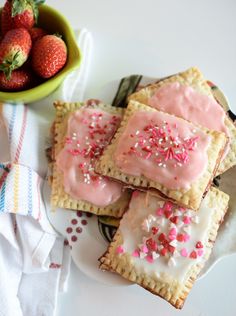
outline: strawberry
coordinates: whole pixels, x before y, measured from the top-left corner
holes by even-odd
[[[2,10],[1,17],[1,29],[2,35],[5,35],[9,30],[13,28],[13,21],[11,15],[11,2],[7,0]]]
[[[4,6],[2,13],[1,23],[2,25],[2,33],[4,34],[9,30],[15,28],[19,28],[23,27],[27,29],[28,29],[32,28],[35,23],[37,23],[38,15],[38,5],[44,2],[43,0],[7,0]]]
[[[9,80],[7,80],[3,72],[0,72],[0,90],[5,91],[15,91],[24,90],[28,88],[29,87],[31,83],[32,77],[31,73],[25,70],[21,69],[17,69],[12,72],[11,79]]]
[[[23,28],[13,29],[7,32],[0,44],[0,68],[5,74],[8,80],[10,79],[12,71],[22,66],[25,61],[27,60],[32,44],[30,35],[27,30]]]
[[[47,32],[43,29],[38,27],[34,27],[30,29],[29,32],[31,37],[32,43],[33,43],[37,42],[35,41],[41,38],[46,35],[47,35]]]
[[[32,65],[33,69],[40,77],[45,78],[49,78],[53,76],[65,65],[67,58],[67,48],[65,42],[59,37],[55,35],[47,35],[36,41],[33,47],[32,52]]]

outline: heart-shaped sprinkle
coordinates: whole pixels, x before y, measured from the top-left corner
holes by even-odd
[[[166,235],[163,233],[161,233],[158,238],[159,241],[162,242],[165,240],[166,240]]]
[[[154,235],[156,235],[158,233],[159,229],[159,228],[155,226],[156,227],[153,227],[151,228],[153,236]]]
[[[191,223],[191,218],[188,216],[184,216],[183,218],[183,222],[187,225]]]
[[[163,256],[165,256],[167,253],[167,248],[162,248],[160,251],[160,255]]]
[[[154,239],[150,238],[146,241],[147,248],[151,250],[152,251],[157,251],[157,243]]]
[[[183,257],[187,257],[188,256],[188,252],[186,248],[182,248],[180,252],[181,256]]]
[[[176,228],[171,228],[169,232],[170,235],[177,235],[177,231]]]
[[[190,235],[187,234],[183,234],[183,241],[186,242],[190,239]]]
[[[153,257],[148,255],[148,257],[147,255],[145,259],[147,260],[147,262],[152,263],[153,263],[154,260]]]
[[[178,224],[179,220],[179,217],[177,216],[172,216],[170,219],[171,222],[175,224]]]
[[[189,257],[193,259],[196,259],[197,258],[197,254],[195,250],[194,250],[191,252]]]
[[[198,256],[202,256],[204,252],[202,249],[201,249],[197,250],[197,252]]]
[[[176,248],[173,246],[169,244],[168,247],[168,251],[173,254]]]
[[[173,257],[170,257],[169,261],[168,259],[168,266],[171,267],[176,266],[176,262],[174,258]]]
[[[184,235],[180,233],[180,234],[177,235],[177,239],[179,242],[183,242],[184,240]]]
[[[165,210],[164,213],[165,217],[168,219],[171,217],[172,213],[171,211]]]
[[[139,251],[138,250],[134,250],[132,254],[133,257],[139,257]]]
[[[203,248],[203,245],[201,241],[198,241],[196,244],[196,248],[198,249]]]
[[[165,202],[164,207],[165,210],[170,211],[172,210],[173,204],[170,202]]]

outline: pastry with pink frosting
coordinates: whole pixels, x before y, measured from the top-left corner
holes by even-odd
[[[224,155],[217,171],[217,175],[236,165],[236,127],[232,121],[226,113],[228,109],[224,109],[218,101],[214,97],[209,82],[207,82],[202,73],[197,68],[193,67],[184,72],[178,74],[167,78],[145,87],[133,94],[129,96],[129,100],[137,101],[145,104],[164,112],[166,112],[185,119],[195,124],[200,125],[209,129],[224,132],[229,139],[229,142],[225,149]]]
[[[211,130],[201,127],[181,118],[157,110],[135,101],[130,101],[120,127],[116,133],[110,145],[106,148],[96,164],[95,170],[101,174],[123,182],[128,186],[145,190],[152,190],[157,193],[161,193],[186,207],[196,210],[198,209],[203,196],[210,186],[219,164],[227,142],[227,138],[225,133]]]
[[[94,169],[95,163],[111,140],[119,125],[122,118],[123,110],[96,102],[80,103],[73,103],[55,102],[56,114],[56,119],[54,123],[54,155],[52,186],[52,194],[51,201],[53,206],[76,210],[81,210],[90,212],[99,215],[108,215],[116,217],[121,217],[129,201],[129,193],[120,182],[102,176],[96,173]]]
[[[172,202],[150,194],[138,191],[134,191],[128,210],[120,221],[120,225],[107,251],[100,259],[100,268],[103,270],[109,270],[117,273],[132,282],[136,283],[151,292],[163,298],[175,307],[181,309],[197,277],[210,255],[213,244],[216,238],[219,226],[223,219],[228,206],[229,196],[215,188],[211,188],[203,200],[197,213]]]

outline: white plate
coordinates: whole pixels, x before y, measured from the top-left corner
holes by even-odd
[[[71,253],[74,261],[78,268],[88,276],[102,283],[112,285],[129,285],[132,284],[114,273],[100,271],[98,259],[107,249],[108,243],[100,232],[97,217],[94,215],[87,214],[79,211],[78,212],[59,209],[53,212],[48,209],[47,211],[49,219],[56,230],[66,237],[71,247]],[[200,277],[205,276],[216,263],[224,257],[236,253],[236,166],[221,176],[220,184],[220,188],[231,196],[229,210],[225,218],[224,222],[221,226],[218,235],[212,254],[201,273]],[[100,100],[106,103],[111,103],[118,88],[120,81],[119,80],[108,83],[101,91],[100,94],[95,97]],[[219,89],[214,86],[213,90],[218,101],[227,109],[227,100]],[[143,77],[141,83],[146,84],[156,81],[156,79]],[[49,187],[45,187],[46,200],[49,200]]]

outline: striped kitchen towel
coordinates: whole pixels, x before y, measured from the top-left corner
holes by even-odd
[[[91,34],[85,29],[76,34],[84,58],[80,69],[70,74],[59,88],[52,95],[29,106],[21,104],[14,105],[10,104],[0,104],[0,111],[0,281],[0,316],[17,316],[24,315],[37,316],[41,315],[50,316],[55,314],[58,291],[65,288],[69,271],[70,259],[70,249],[64,242],[64,238],[55,231],[48,220],[46,213],[46,202],[43,196],[43,187],[46,181],[47,170],[48,166],[45,154],[45,141],[49,132],[53,110],[52,101],[59,98],[63,100],[70,101],[76,96],[78,100],[82,100],[89,67],[91,50]],[[72,86],[71,82],[76,83]]]

